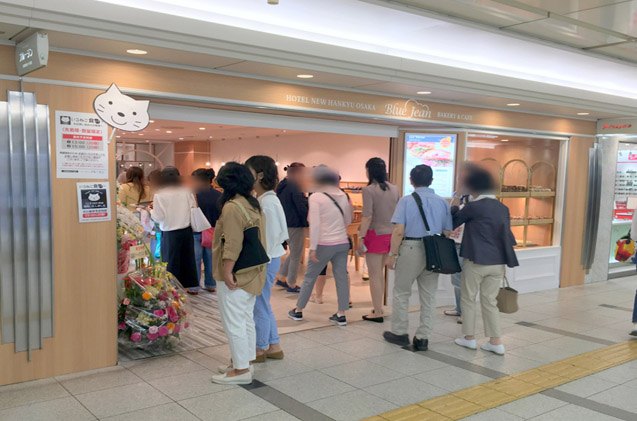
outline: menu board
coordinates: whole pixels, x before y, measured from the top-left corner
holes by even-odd
[[[637,195],[637,150],[619,149],[616,169],[615,188],[614,220],[623,220],[628,221],[632,219],[634,209],[628,206],[628,199]]]
[[[108,154],[108,127],[96,114],[62,111],[56,111],[56,150],[57,178],[96,179],[107,179],[109,167]]]
[[[455,163],[457,139],[457,134],[405,133],[405,142],[404,171],[403,179],[404,183],[403,191],[405,195],[411,194],[413,190],[409,180],[410,171],[416,166],[422,164],[430,166],[433,171],[433,181],[431,188],[439,195],[446,198],[451,198],[453,195],[455,175]]]

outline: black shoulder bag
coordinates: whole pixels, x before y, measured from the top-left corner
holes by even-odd
[[[423,237],[426,259],[426,270],[437,273],[448,274],[453,274],[461,272],[461,268],[458,257],[454,240],[447,238],[442,235],[428,235]],[[415,192],[411,194],[415,200],[426,229],[428,234],[430,233],[430,227],[423,209],[423,204],[419,195]]]
[[[330,194],[323,192],[323,194],[330,198],[332,202],[333,202],[340,212],[343,218],[343,221],[345,225],[345,229],[347,233],[347,231],[348,227],[346,223],[345,216],[344,212],[341,207],[335,199]],[[353,248],[353,242],[352,238],[348,235],[349,249],[352,250]]]
[[[248,227],[244,229],[242,248],[233,268],[233,274],[245,269],[250,269],[267,264],[270,260],[264,247],[260,239],[260,231],[259,226],[254,224],[246,210],[240,202],[231,201],[237,205],[244,216],[247,219]],[[225,242],[223,238],[221,240]]]

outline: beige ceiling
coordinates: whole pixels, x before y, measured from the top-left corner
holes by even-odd
[[[153,120],[145,130],[137,132],[117,132],[116,137],[117,142],[138,143],[153,143],[199,141],[211,141],[215,142],[238,141],[252,139],[264,139],[273,140],[284,137],[306,133],[302,131],[227,125],[219,125],[167,120]]]
[[[528,35],[545,40],[637,63],[637,0],[443,0],[380,0],[375,3],[399,4],[411,7],[413,11],[421,10],[430,11],[483,24],[506,31]]]

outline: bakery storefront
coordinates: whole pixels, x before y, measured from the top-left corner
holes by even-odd
[[[12,193],[19,196],[17,185],[26,185],[39,201],[13,196],[26,201],[25,214],[5,202],[0,207],[3,266],[8,261],[17,277],[0,276],[1,301],[15,304],[1,306],[0,385],[114,365],[117,361],[117,246],[115,208],[95,199],[106,190],[111,204],[115,203],[115,188],[118,169],[134,163],[157,167],[157,151],[145,150],[154,157],[145,161],[134,152],[142,142],[134,131],[105,132],[93,108],[94,99],[115,82],[123,93],[139,101],[150,101],[149,114],[154,123],[180,122],[172,130],[150,125],[148,130],[178,131],[177,127],[220,128],[250,127],[260,130],[244,131],[252,140],[239,146],[241,133],[220,142],[185,143],[160,158],[159,165],[178,164],[186,170],[203,164],[218,169],[220,163],[271,150],[285,132],[305,132],[278,150],[278,162],[303,161],[311,165],[348,157],[340,171],[352,192],[365,183],[363,163],[374,154],[388,158],[392,180],[408,191],[405,174],[418,162],[434,166],[437,192],[446,196],[454,191],[458,166],[468,160],[482,163],[500,180],[499,198],[511,209],[521,266],[508,273],[510,281],[521,293],[584,283],[581,255],[585,213],[587,165],[589,150],[594,140],[595,122],[431,102],[420,99],[396,98],[163,67],[55,52],[50,54],[48,66],[19,80],[15,71],[12,46],[0,48],[0,102],[7,103],[0,114],[0,158],[12,165],[6,175]],[[73,159],[57,150],[64,135],[63,127],[75,113],[84,113],[88,132],[79,133],[102,145],[106,170],[90,166],[76,176],[61,176],[61,165],[73,165]],[[30,228],[24,236],[1,219],[11,214],[27,227],[36,220],[39,234]],[[13,160],[20,152],[6,146],[10,141],[30,144],[21,159],[32,160],[33,167],[19,165]],[[452,291],[447,278],[441,278],[439,305],[451,304]],[[8,121],[16,122],[33,119],[36,130],[26,126],[20,134]],[[21,248],[33,270],[27,270],[24,261],[14,260],[14,248]],[[291,155],[286,155],[294,142],[306,142]],[[37,254],[30,254],[28,246],[38,244]],[[40,177],[31,191],[32,173]],[[44,147],[48,135],[50,164]],[[49,248],[37,238],[50,239]],[[21,91],[36,95],[6,94]],[[17,285],[24,278],[26,290]]]

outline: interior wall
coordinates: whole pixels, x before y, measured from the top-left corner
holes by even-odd
[[[251,156],[260,154],[270,156],[280,163],[279,168],[280,176],[284,178],[283,166],[299,160],[309,167],[321,164],[329,165],[340,172],[343,181],[366,181],[365,163],[369,158],[380,157],[389,163],[390,138],[319,133],[308,133],[299,135],[292,135],[274,139],[251,139],[220,141],[211,142],[211,162],[214,169],[219,170],[222,162],[235,161],[243,162]]]
[[[211,150],[209,142],[199,141],[189,141],[181,142],[181,141],[174,144],[174,164],[179,170],[182,175],[190,175],[195,169],[208,167],[206,164],[210,159]],[[167,163],[167,165],[171,165],[171,163]]]
[[[115,365],[117,361],[116,287],[116,226],[115,217],[109,222],[79,224],[76,193],[76,182],[93,180],[57,179],[55,159],[55,110],[93,112],[92,100],[100,91],[26,83],[23,90],[36,93],[38,103],[49,105],[50,115],[53,248],[54,270],[54,336],[44,340],[42,349],[31,352],[32,362],[27,361],[27,352],[15,353],[13,344],[0,345],[0,385]],[[109,147],[111,197],[111,205],[115,198],[115,141]],[[18,84],[0,80],[0,101],[6,101],[6,90],[18,90]]]

